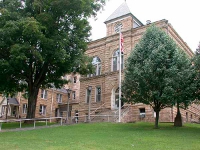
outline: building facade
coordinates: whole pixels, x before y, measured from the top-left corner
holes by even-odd
[[[119,101],[119,47],[119,30],[121,29],[124,41],[124,52],[121,57],[122,61],[122,78],[123,80],[125,67],[124,65],[131,52],[139,41],[146,30],[152,23],[149,20],[144,26],[130,11],[125,1],[122,5],[117,8],[115,12],[108,17],[105,22],[106,28],[106,37],[88,43],[88,47],[86,54],[93,58],[92,64],[95,66],[95,72],[86,76],[81,76],[78,74],[70,74],[62,77],[70,81],[70,82],[61,89],[40,89],[38,96],[35,118],[54,117],[61,116],[70,120],[74,118],[78,115],[80,121],[87,121],[91,115],[90,122],[96,117],[92,115],[101,116],[114,116],[113,121],[117,121],[118,117]],[[132,105],[122,103],[122,122],[143,121],[155,121],[155,114],[153,110],[150,106],[141,103]],[[167,33],[189,57],[193,57],[193,53],[167,20],[161,20],[153,23],[155,25]],[[184,122],[199,121],[200,115],[200,106],[193,104],[186,110],[181,110],[182,116]],[[27,111],[27,101],[20,92],[17,97],[18,103],[16,116],[18,117],[25,118]],[[160,115],[160,122],[173,122],[176,115],[176,107],[161,110]],[[5,109],[2,109],[6,102],[0,99],[3,103],[0,103],[0,114],[5,114]],[[11,113],[12,112],[11,107],[9,107]],[[98,121],[106,120],[105,118]]]
[[[107,114],[112,114],[113,111],[117,112],[119,105],[119,62],[119,32],[120,28],[123,35],[124,42],[123,46],[125,51],[121,57],[122,61],[121,68],[122,66],[122,80],[124,76],[123,71],[125,68],[124,64],[128,57],[131,52],[139,41],[146,30],[152,23],[148,20],[146,25],[143,25],[130,11],[125,1],[112,15],[106,19],[105,24],[107,29],[106,33],[106,37],[90,42],[88,46],[88,50],[85,52],[91,57],[93,57],[93,64],[96,69],[94,74],[86,76],[81,76],[80,91],[80,103],[73,109],[79,110],[79,115],[87,117],[82,119],[88,120],[87,119],[88,114],[92,115],[103,114],[102,111],[107,112]],[[155,114],[153,110],[150,106],[142,104],[128,105],[122,103],[122,121],[126,122],[129,121],[137,121],[139,120],[154,121]],[[155,25],[160,28],[167,33],[188,56],[188,57],[192,57],[193,53],[187,45],[168,22],[167,20],[161,20],[153,23]],[[160,112],[160,122],[173,122],[176,115],[176,108],[174,107],[172,108],[166,108]],[[187,110],[181,110],[184,121],[194,120],[198,120],[200,116],[198,107],[195,111],[192,106]],[[91,92],[87,87],[92,87]]]

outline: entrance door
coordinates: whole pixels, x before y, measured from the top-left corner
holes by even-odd
[[[118,109],[119,105],[119,88],[117,88],[114,93],[114,104],[113,102],[114,106],[114,109]]]
[[[119,107],[119,88],[118,88],[114,91],[113,98],[113,109],[118,109]],[[123,106],[123,102],[121,100],[121,108]]]
[[[55,117],[60,117],[60,113],[58,108],[56,108],[55,111]]]

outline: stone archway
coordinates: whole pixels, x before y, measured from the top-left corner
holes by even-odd
[[[116,87],[112,89],[111,103],[111,108],[112,110],[119,109],[119,87]],[[121,106],[123,106],[123,102],[121,102]]]
[[[111,103],[111,108],[112,110],[120,108],[119,107],[119,88],[117,87],[118,88],[113,88],[112,90]]]

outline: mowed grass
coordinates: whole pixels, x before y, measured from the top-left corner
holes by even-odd
[[[179,128],[173,127],[173,124],[169,123],[159,123],[159,129],[154,129],[154,123],[149,123],[140,122],[138,123],[102,123],[80,124],[50,128],[41,129],[25,131],[7,132],[0,132],[0,149],[3,150],[69,150],[200,150],[200,124],[184,124],[184,127]]]

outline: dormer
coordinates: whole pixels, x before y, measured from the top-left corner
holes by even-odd
[[[109,36],[118,33],[119,29],[119,26],[121,26],[121,31],[125,31],[131,29],[131,28],[135,28],[143,25],[130,11],[130,10],[126,2],[125,2],[119,6],[106,20],[104,23],[106,24],[107,32],[106,36]]]

